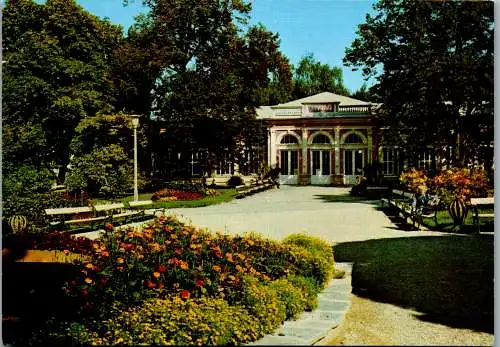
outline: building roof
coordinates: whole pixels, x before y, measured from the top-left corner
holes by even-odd
[[[359,105],[366,105],[371,104],[371,102],[363,101],[333,93],[328,92],[325,92],[303,98],[295,100],[285,103],[272,106],[274,108],[282,107],[299,106],[303,104],[324,103],[334,103],[339,102],[341,106],[348,105],[352,106]]]
[[[257,118],[275,118],[275,112],[284,112],[293,118],[300,117],[302,105],[306,104],[318,104],[337,103],[341,106],[368,106],[370,105],[375,108],[380,105],[369,102],[355,99],[341,95],[328,92],[324,92],[318,94],[284,103],[270,106],[269,105],[256,108]],[[346,114],[337,113],[334,115],[327,113],[324,114],[316,113],[316,117],[320,117],[322,118],[334,116],[335,117],[349,117],[358,116],[367,117],[366,113],[356,115],[355,113],[349,112]],[[278,117],[283,119],[284,114]],[[286,111],[288,108],[290,112]]]

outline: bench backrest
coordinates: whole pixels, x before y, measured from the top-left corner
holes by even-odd
[[[470,204],[474,206],[481,205],[494,205],[494,197],[489,197],[491,198],[471,198],[470,200]]]
[[[94,205],[95,212],[108,211],[116,209],[122,209],[125,207],[123,203],[116,203],[112,204],[108,204],[98,205]]]
[[[413,194],[408,192],[405,192],[397,189],[393,189],[395,190],[392,190],[392,195],[397,195],[406,197],[411,198],[413,197]]]
[[[151,200],[145,200],[141,201],[131,201],[128,203],[130,207],[138,207],[142,206],[151,205],[153,204],[153,201]]]
[[[89,212],[93,212],[92,208],[88,206],[84,206],[86,207],[77,207],[61,208],[57,208],[45,209],[45,213],[48,215],[55,215],[74,214],[85,213]]]

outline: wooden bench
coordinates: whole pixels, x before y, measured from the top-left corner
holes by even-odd
[[[480,232],[480,218],[483,218],[494,219],[494,213],[479,213],[479,207],[482,206],[494,206],[494,197],[491,197],[487,198],[471,198],[470,201],[470,205],[474,212],[473,219],[474,223],[477,224],[478,228],[478,232]]]
[[[238,186],[236,187],[237,193],[235,196],[235,198],[239,199],[262,191],[267,190],[273,187],[274,185],[275,184],[269,181],[265,181],[267,182],[252,182],[252,184],[248,185],[244,185]]]
[[[386,203],[389,207],[393,206],[392,207],[399,211],[399,213],[406,219],[410,217],[415,225],[414,210],[414,194],[409,192],[402,191],[397,189],[393,189],[390,194],[387,198],[382,198],[381,201],[383,207]]]
[[[439,207],[440,199],[438,196],[434,196],[430,201],[428,201],[426,205],[419,206],[419,208],[414,207],[415,209],[414,213],[417,225],[418,230],[420,230],[420,227],[423,223],[423,218],[433,218],[436,226],[438,225],[437,214]],[[416,200],[414,203],[416,204]]]
[[[132,201],[128,202],[129,208],[136,209],[140,209],[144,212],[142,213],[145,214],[145,210],[149,208],[153,210],[153,206],[154,202],[151,200],[142,200],[140,201]],[[166,208],[154,208],[153,216],[156,216],[156,212],[161,211],[164,216]]]
[[[51,219],[58,219],[49,221],[49,226],[51,229],[60,226],[66,226],[82,224],[90,224],[92,230],[95,224],[97,224],[101,222],[104,223],[110,219],[109,216],[96,216],[93,206],[87,206],[85,207],[79,207],[59,208],[45,209],[45,214]]]

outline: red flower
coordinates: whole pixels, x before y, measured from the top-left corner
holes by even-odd
[[[102,277],[99,282],[103,285],[104,285],[108,282],[108,278],[106,277]]]
[[[188,290],[183,290],[181,293],[181,298],[186,299],[190,297],[190,294]]]
[[[105,230],[109,231],[113,230],[113,225],[110,223],[106,223],[104,227],[105,229]]]
[[[87,296],[89,294],[87,289],[82,289],[80,293],[84,296]]]
[[[196,280],[196,286],[198,287],[202,287],[204,283],[202,280]]]
[[[180,255],[182,254],[183,250],[180,248],[178,248],[175,250],[175,254]]]
[[[146,286],[150,289],[152,289],[156,287],[156,283],[154,283],[154,282],[150,280],[146,280],[145,283]]]
[[[158,265],[158,269],[157,267],[158,272],[162,273],[166,272],[167,269],[165,265],[162,264]]]
[[[87,310],[92,308],[92,304],[91,304],[87,302],[84,306],[84,309],[88,309]]]

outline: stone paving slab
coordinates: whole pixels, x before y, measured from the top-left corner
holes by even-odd
[[[318,297],[318,308],[311,312],[304,312],[295,320],[285,321],[282,326],[271,334],[266,335],[265,337],[247,345],[313,345],[322,339],[333,329],[337,327],[341,324],[350,305],[350,301],[352,288],[350,285],[351,278],[350,277],[352,263],[335,263],[336,268],[346,268],[346,276],[342,279],[333,279]]]

